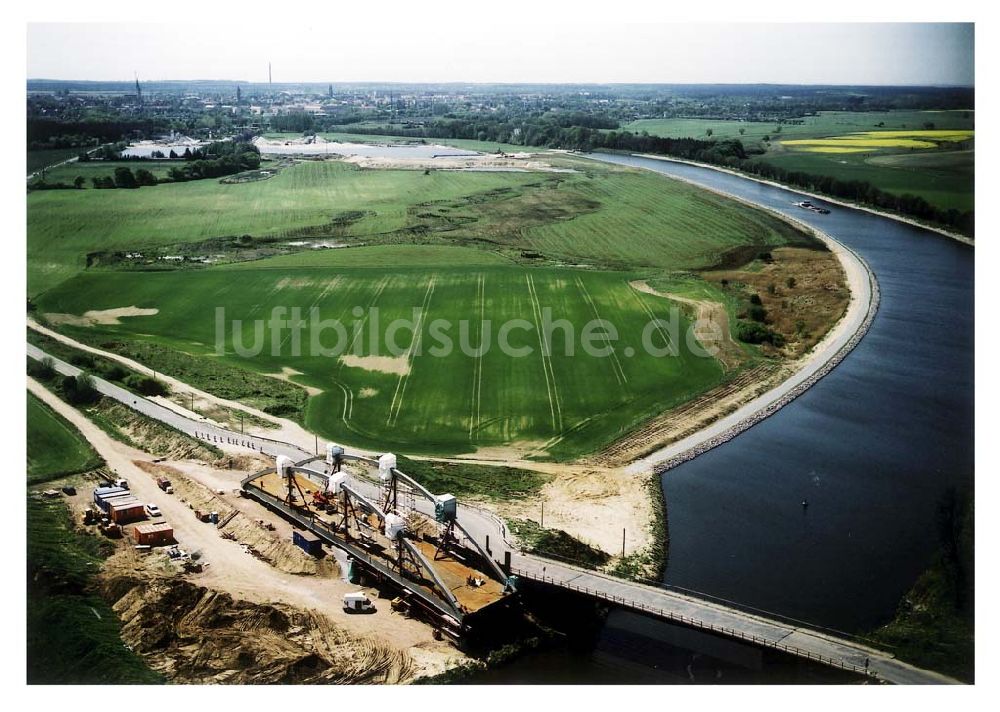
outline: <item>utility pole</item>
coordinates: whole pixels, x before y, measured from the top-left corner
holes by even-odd
[[[541,517],[540,526],[544,528],[544,501],[542,501],[541,504]]]
[[[625,554],[625,552],[626,530],[623,526],[622,545],[622,557],[624,560]]]
[[[319,454],[318,443],[318,435],[314,433],[315,445],[315,454],[317,455]]]
[[[244,415],[241,411],[240,415],[241,427],[241,435],[244,434]]]

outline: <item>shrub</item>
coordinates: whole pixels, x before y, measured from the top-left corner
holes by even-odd
[[[125,378],[124,383],[126,387],[144,396],[166,396],[169,392],[169,388],[163,383],[151,377],[133,374]]]
[[[741,341],[752,344],[760,344],[770,341],[771,331],[758,322],[750,322],[741,320],[737,322],[736,330],[737,338]]]
[[[70,363],[75,366],[82,369],[92,369],[94,366],[94,359],[89,355],[81,353],[75,353],[70,358]]]
[[[66,401],[72,405],[83,405],[95,402],[99,399],[100,395],[95,388],[92,377],[84,373],[75,377],[71,376],[64,376],[61,382],[61,390]]]
[[[753,321],[762,323],[766,320],[767,312],[760,304],[752,304],[748,310],[748,315]]]

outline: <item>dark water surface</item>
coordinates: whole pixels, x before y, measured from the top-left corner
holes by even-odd
[[[846,631],[868,631],[892,618],[900,599],[934,558],[937,547],[936,505],[948,488],[971,489],[974,462],[973,439],[974,249],[924,229],[814,199],[832,212],[821,216],[793,206],[802,195],[705,168],[650,159],[602,154],[600,159],[680,177],[768,206],[822,229],[863,256],[877,277],[881,292],[880,310],[866,337],[834,371],[779,412],[725,444],[662,475],[668,513],[670,546],[665,582],[771,612]],[[488,683],[618,683],[821,682],[834,673],[763,658],[757,666],[739,658],[746,651],[719,649],[714,641],[686,640],[674,627],[623,611],[613,611],[593,646],[583,651],[551,650],[531,654],[473,681]]]
[[[679,176],[778,210],[821,229],[860,254],[874,271],[882,291],[879,312],[867,336],[833,372],[792,403],[732,441],[662,475],[671,541],[666,582],[815,623],[850,631],[868,630],[891,618],[900,599],[931,561],[937,546],[936,507],[947,487],[970,488],[973,470],[974,249],[942,236],[871,214],[813,200],[832,212],[821,216],[792,205],[801,195],[706,168],[636,157],[602,155],[602,159]]]

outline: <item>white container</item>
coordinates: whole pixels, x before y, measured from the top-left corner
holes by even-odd
[[[346,474],[337,474],[329,477],[327,481],[326,492],[332,494],[340,494],[342,490],[342,486],[346,481]]]
[[[288,457],[284,455],[278,455],[276,458],[276,469],[278,476],[283,478],[287,477],[294,462]]]
[[[395,455],[391,453],[387,453],[380,456],[378,461],[379,465],[379,474],[381,480],[386,481],[391,478],[391,470],[397,468],[397,459]]]
[[[401,516],[393,513],[389,513],[385,515],[384,530],[384,535],[391,541],[396,539],[405,529],[405,522]]]

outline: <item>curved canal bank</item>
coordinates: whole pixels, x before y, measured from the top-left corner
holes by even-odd
[[[830,235],[863,258],[878,278],[881,302],[868,334],[839,366],[786,406],[733,439],[666,472],[661,478],[668,509],[671,542],[665,582],[833,628],[856,631],[871,629],[891,618],[901,597],[930,562],[937,548],[935,510],[948,487],[971,488],[973,468],[973,249],[927,230],[869,213],[813,200],[833,212],[821,216],[793,206],[801,193],[702,167],[641,157],[604,154],[599,159],[649,169],[665,175],[688,180],[790,216]]]

